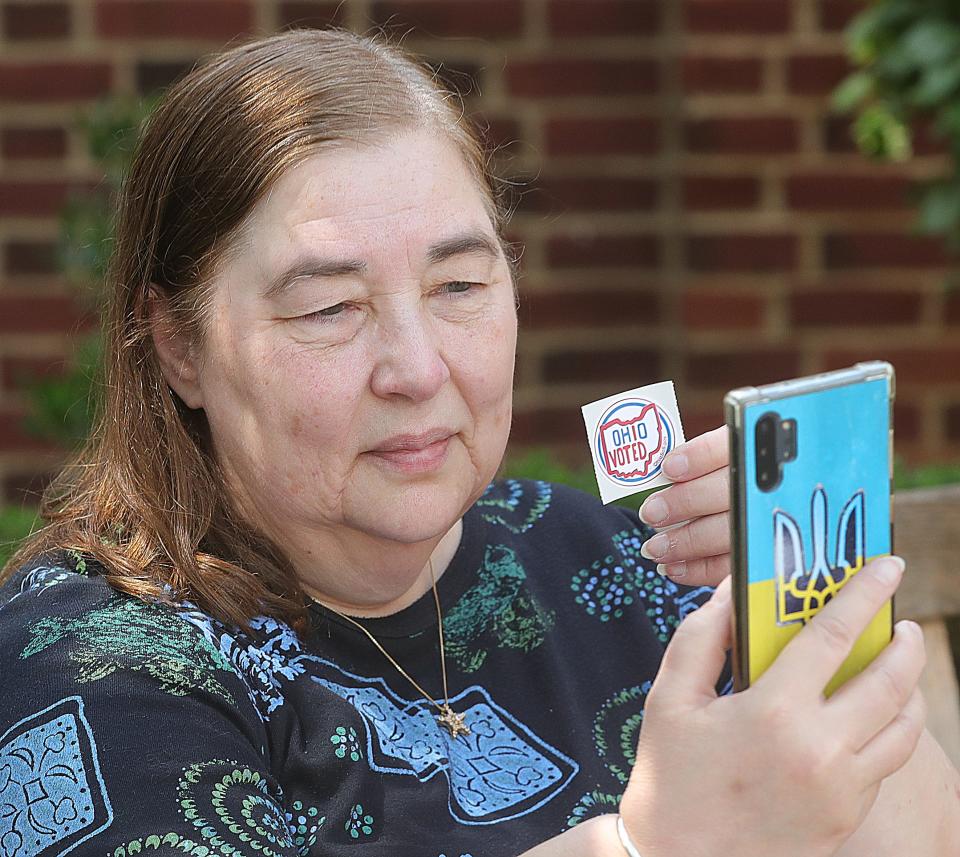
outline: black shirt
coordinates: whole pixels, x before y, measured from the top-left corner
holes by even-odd
[[[224,625],[187,603],[178,611],[116,592],[98,574],[95,562],[65,555],[39,559],[18,570],[0,591],[0,668],[5,689],[0,707],[0,853],[7,855],[125,855],[140,852],[203,855],[419,855],[423,857],[504,857],[520,853],[591,816],[615,811],[629,776],[646,698],[666,646],[681,619],[708,599],[713,588],[676,586],[638,553],[649,532],[632,513],[562,486],[510,480],[494,483],[464,517],[461,544],[438,584],[444,626],[450,705],[465,716],[471,734],[454,738],[436,720],[437,711],[358,629],[321,606],[311,607],[312,632],[301,640],[285,623],[257,616],[251,637]],[[435,700],[444,701],[435,603],[430,591],[409,607],[388,617],[360,620],[396,660]],[[717,691],[731,692],[729,657]]]

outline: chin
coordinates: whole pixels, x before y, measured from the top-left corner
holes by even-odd
[[[490,479],[481,479],[462,449],[434,473],[415,476],[377,473],[365,482],[363,491],[358,493],[344,510],[349,525],[374,537],[410,544],[440,537],[449,530],[483,491]]]

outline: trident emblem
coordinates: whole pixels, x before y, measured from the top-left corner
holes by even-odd
[[[780,626],[806,622],[835,595],[845,582],[864,565],[864,493],[861,489],[851,497],[842,510],[837,528],[836,561],[832,566],[827,562],[828,548],[827,498],[822,485],[814,490],[811,503],[811,517],[813,556],[810,568],[805,565],[801,531],[795,520],[787,513],[779,510],[774,512],[774,555],[777,602],[777,622]]]

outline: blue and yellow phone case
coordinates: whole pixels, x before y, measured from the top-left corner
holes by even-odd
[[[891,364],[877,361],[847,369],[766,386],[730,391],[724,401],[730,435],[731,469],[731,526],[735,615],[733,665],[735,691],[743,690],[757,680],[796,633],[868,560],[892,553],[892,409],[895,376]],[[890,641],[893,629],[893,600],[882,607],[824,691],[827,696],[864,668]],[[793,444],[791,460],[783,461],[779,484],[772,488],[767,439],[773,420],[785,434],[780,446]],[[759,472],[757,450],[764,448]],[[759,486],[768,479],[767,491]]]

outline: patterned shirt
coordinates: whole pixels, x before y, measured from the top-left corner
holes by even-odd
[[[93,560],[56,553],[25,565],[0,590],[0,668],[5,692],[0,703],[0,855],[126,855],[145,852],[200,855],[417,855],[421,857],[505,857],[519,853],[594,815],[615,811],[629,776],[648,692],[667,644],[682,618],[710,598],[712,587],[682,587],[659,575],[638,551],[650,531],[631,513],[563,486],[508,479],[493,483],[464,517],[461,544],[437,586],[442,606],[450,705],[465,716],[470,733],[453,738],[436,719],[437,711],[358,629],[320,606],[311,607],[312,631],[301,638],[287,625],[267,616],[255,617],[250,635],[225,625],[185,601],[179,610],[119,593],[106,583]],[[435,603],[431,591],[394,615],[361,622],[433,699],[443,699]],[[729,658],[716,689],[731,691]]]

